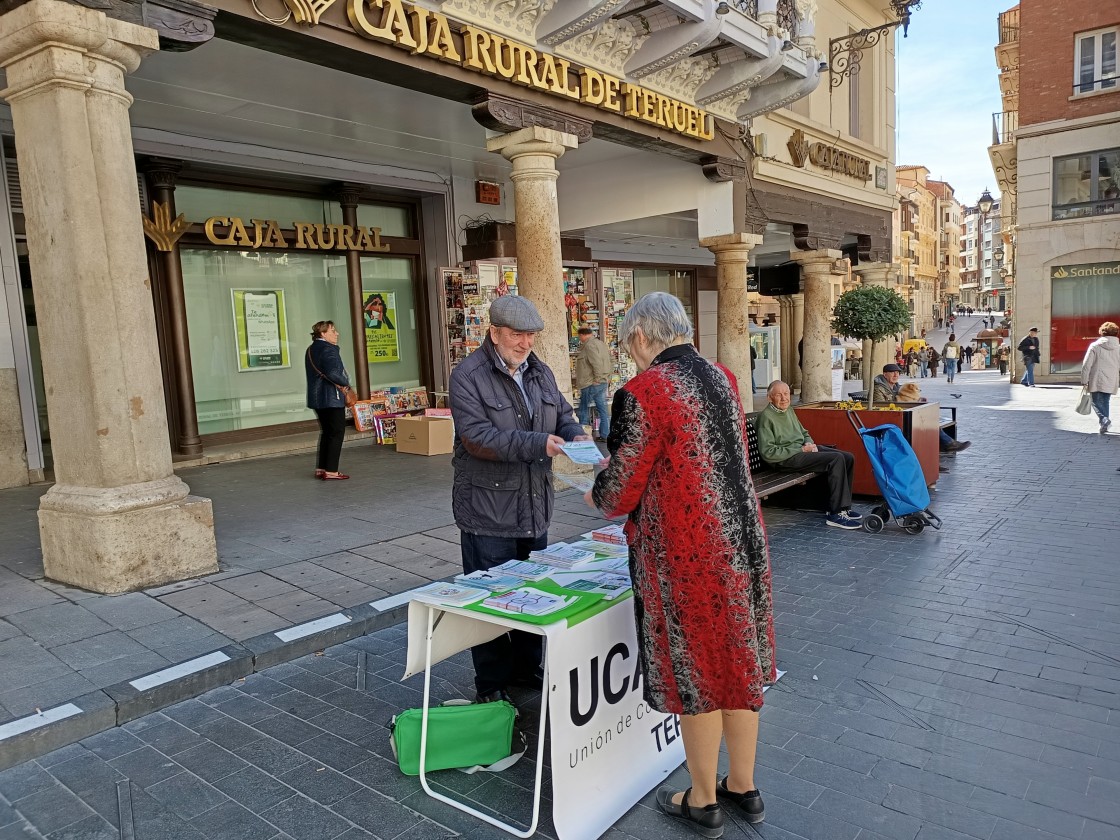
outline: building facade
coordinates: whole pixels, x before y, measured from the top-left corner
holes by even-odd
[[[1120,10],[1114,5],[1075,0],[1060,7],[1030,0],[1000,15],[997,54],[1001,68],[1017,66],[1017,73],[1001,72],[1001,88],[1006,74],[1005,106],[1016,104],[1016,109],[997,116],[998,131],[990,153],[1001,188],[1014,194],[1013,208],[1002,228],[1014,285],[1013,341],[1017,342],[1031,326],[1039,326],[1042,337],[1041,381],[1068,381],[1078,376],[1083,355],[1102,321],[1120,318],[1120,79],[1117,62]]]
[[[961,305],[982,311],[989,307],[994,311],[1007,311],[1010,305],[1006,290],[1008,280],[999,273],[1006,270],[1005,263],[1006,258],[1000,249],[1001,245],[1000,234],[1004,218],[1001,211],[1001,201],[993,199],[989,210],[985,213],[981,208],[981,203],[963,208],[960,227],[959,250]]]
[[[343,356],[361,396],[386,388],[443,389],[472,313],[469,296],[509,290],[532,297],[546,318],[537,353],[556,370],[567,369],[574,325],[595,322],[605,337],[632,297],[657,288],[676,293],[695,316],[702,348],[745,379],[750,374],[747,266],[794,270],[794,284],[768,288],[784,326],[781,370],[794,371],[789,342],[804,333],[809,385],[829,355],[827,322],[831,302],[855,263],[868,277],[889,272],[893,150],[893,47],[888,38],[866,51],[838,134],[827,117],[828,39],[885,22],[877,8],[785,0],[725,3],[712,0],[556,0],[331,3],[157,0],[117,4],[110,14],[55,0],[5,3],[0,58],[8,76],[0,122],[6,175],[0,248],[6,295],[0,339],[0,423],[6,486],[54,474],[39,517],[49,575],[90,588],[129,587],[207,570],[177,566],[174,557],[214,557],[209,507],[173,475],[173,463],[197,463],[211,446],[314,428],[303,402],[302,356],[311,322],[330,317],[341,327]],[[63,547],[76,532],[96,522],[103,541],[140,547],[154,511],[185,538],[156,552],[164,568],[133,575],[98,567],[96,538],[80,550]],[[79,85],[64,70],[77,60],[89,66]]]

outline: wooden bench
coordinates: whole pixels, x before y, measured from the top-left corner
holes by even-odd
[[[943,431],[956,441],[958,435],[957,430],[957,406],[946,406],[942,405],[940,408],[942,412],[947,411],[951,412],[948,418],[942,416],[939,423],[939,429]]]
[[[757,497],[761,500],[770,495],[792,487],[805,484],[820,475],[812,472],[788,472],[775,469],[764,462],[761,457],[758,440],[757,421],[759,412],[746,414],[748,442],[748,460],[753,483]]]

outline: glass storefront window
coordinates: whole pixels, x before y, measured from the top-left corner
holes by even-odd
[[[371,391],[395,386],[414,387],[421,384],[418,323],[414,293],[412,261],[405,258],[379,257],[362,257],[361,265],[369,374]]]
[[[412,220],[413,214],[411,208],[404,206],[360,204],[357,208],[357,222],[359,226],[379,228],[383,237],[415,238],[417,233],[413,230]],[[326,223],[341,224],[343,220],[341,207],[335,202],[328,206]]]
[[[1051,373],[1076,373],[1080,371],[1084,355],[1090,343],[1098,338],[1098,329],[1104,321],[1120,322],[1120,262],[1054,266],[1050,271],[1052,286],[1050,369]]]
[[[256,192],[228,190],[220,188],[185,185],[179,185],[175,191],[176,211],[193,223],[200,223],[213,216],[239,217],[247,222],[251,218],[276,220],[282,228],[288,228],[296,221],[316,223],[329,223],[336,220],[329,218],[331,212],[338,212],[338,204],[316,198]]]
[[[639,298],[643,295],[653,291],[663,291],[673,295],[680,300],[690,318],[695,321],[692,304],[694,292],[693,276],[691,272],[666,269],[634,269],[635,298]]]
[[[334,320],[341,334],[339,345],[344,365],[352,369],[354,336],[350,335],[346,264],[344,257],[304,252],[251,251],[182,248],[181,255],[199,432],[209,434],[315,419],[306,406],[306,380],[303,361],[312,323],[325,319]]]

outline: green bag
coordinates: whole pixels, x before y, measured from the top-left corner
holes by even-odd
[[[525,753],[525,744],[522,738],[519,752],[514,752],[514,723],[517,713],[511,703],[504,701],[472,704],[464,700],[453,700],[428,709],[428,740],[424,772],[447,769],[462,769],[471,774],[479,770],[496,772],[512,766]],[[395,716],[390,723],[390,740],[394,754],[403,773],[412,776],[419,775],[422,709],[409,709]]]

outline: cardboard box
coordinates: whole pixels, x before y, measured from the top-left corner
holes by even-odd
[[[396,448],[398,452],[426,455],[450,454],[453,450],[454,427],[450,418],[432,417],[399,417],[396,424]]]

